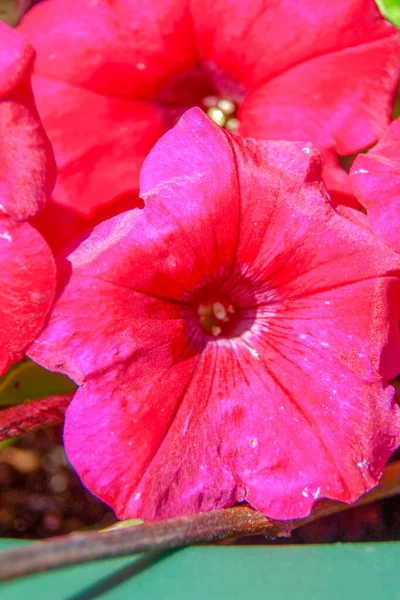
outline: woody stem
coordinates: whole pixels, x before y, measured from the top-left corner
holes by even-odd
[[[269,539],[273,539],[280,535],[287,535],[296,528],[331,514],[395,495],[400,493],[400,460],[388,465],[381,480],[377,486],[352,505],[335,502],[321,501],[311,515],[303,519],[292,521],[278,521],[272,520],[246,506],[242,506],[189,516],[102,532],[76,533],[29,545],[25,547],[3,552],[0,563],[0,580],[7,580],[26,575],[79,563],[154,550],[166,550],[198,543],[211,542],[252,535],[262,535]]]

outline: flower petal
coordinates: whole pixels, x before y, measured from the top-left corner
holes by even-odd
[[[400,229],[399,225],[400,203],[400,119],[396,119],[390,126],[377,145],[365,155],[359,155],[354,162],[350,174],[352,178],[357,198],[368,211],[368,221],[373,230],[385,240],[384,241],[400,252]]]
[[[98,209],[114,201],[123,194],[138,190],[140,168],[144,158],[164,130],[162,119],[156,108],[144,103],[103,96],[59,81],[55,81],[46,77],[34,76],[33,81],[35,94],[40,115],[53,145],[58,167],[58,177],[53,196],[56,202],[72,209],[79,215],[87,218],[93,216]]]
[[[25,38],[2,23],[0,23],[1,50],[0,55],[0,133],[1,137],[0,156],[0,212],[18,220],[24,220],[34,215],[45,203],[54,185],[55,169],[53,153],[37,113],[31,89],[30,80],[34,51]]]
[[[84,483],[105,501],[112,505],[120,517],[126,513],[126,509],[142,476],[152,459],[157,454],[170,427],[174,427],[176,414],[179,409],[185,390],[198,361],[196,353],[183,336],[174,340],[165,335],[163,344],[155,345],[128,365],[119,367],[97,377],[92,378],[81,386],[68,410],[64,433],[64,439],[67,453],[73,460]],[[81,438],[82,428],[82,418],[87,424],[86,439]],[[94,463],[99,467],[96,473],[92,467]]]
[[[111,204],[98,208],[92,218],[86,218],[71,208],[58,203],[52,199],[48,202],[43,210],[30,220],[31,223],[44,237],[55,255],[60,253],[72,239],[90,230],[96,225],[122,212],[135,208],[143,208],[143,202],[138,196],[138,191],[120,196]]]
[[[69,280],[71,265],[74,275],[58,299],[58,308],[52,316],[45,331],[30,350],[30,356],[50,368],[67,372],[79,382],[105,366],[128,359],[135,346],[129,341],[138,335],[135,319],[124,317],[126,297],[133,303],[138,293],[150,294],[160,301],[185,302],[188,290],[194,290],[206,280],[217,278],[236,261],[245,267],[254,286],[269,279],[272,298],[290,299],[299,294],[310,295],[383,275],[399,266],[396,256],[367,231],[336,214],[325,201],[318,177],[320,162],[312,147],[289,143],[257,142],[229,135],[214,124],[199,109],[192,109],[159,141],[146,161],[142,173],[142,188],[147,207],[140,213],[126,213],[98,226],[69,257],[64,266],[63,285]],[[285,173],[271,165],[286,166],[291,172]],[[397,343],[397,327],[393,325],[393,344]],[[193,153],[190,162],[185,158],[188,146]],[[386,319],[382,319],[382,335],[386,336]],[[97,297],[98,307],[93,310],[93,298]],[[75,310],[84,298],[84,309]],[[378,348],[375,359],[379,360],[380,352]],[[100,326],[103,332],[100,339],[98,332]]]
[[[125,279],[122,274],[129,261],[135,261],[135,241],[131,239],[140,214],[136,216],[133,210],[103,223],[83,242],[76,252],[69,256],[69,261],[59,261],[59,278],[62,287],[67,286],[60,294],[45,331],[33,343],[29,350],[29,356],[51,370],[68,373],[70,377],[79,383],[99,372],[110,369],[114,365],[137,360],[140,354],[148,352],[184,333],[184,322],[179,318],[178,306],[153,296],[136,292],[134,276],[129,286],[130,271],[125,272]],[[114,271],[107,269],[112,263],[115,267]],[[71,264],[74,271],[71,276]]]
[[[335,148],[339,154],[350,154],[360,150],[376,141],[390,121],[393,100],[398,80],[399,64],[399,42],[397,33],[393,31],[381,38],[361,45],[343,49],[313,59],[298,65],[269,81],[247,96],[238,114],[241,124],[240,133],[245,136],[269,139],[309,140],[323,148]],[[379,90],[375,87],[379,80]]]
[[[79,7],[61,0],[54,0],[34,6],[23,19],[18,27],[32,42],[38,53],[35,73],[66,82],[110,97],[130,99],[151,99],[166,80],[194,63],[196,59],[190,32],[190,23],[186,3],[180,0],[168,0],[124,2],[117,0],[81,0]]]
[[[235,260],[241,199],[238,189],[238,175],[230,137],[198,109],[192,109],[181,119],[179,126],[169,131],[153,150],[142,171],[142,188],[147,207],[140,213],[125,213],[96,227],[68,258],[59,261],[61,287],[70,281],[62,292],[46,329],[30,348],[30,356],[51,369],[67,372],[77,381],[82,381],[94,372],[130,357],[140,340],[139,314],[125,318],[127,301],[134,304],[137,293],[153,294],[154,298],[143,299],[162,313],[163,300],[185,301],[185,291],[197,287],[207,276],[214,277]],[[301,181],[320,166],[319,159],[312,146],[306,148],[308,153],[300,152],[298,143],[265,144],[266,158],[280,167],[286,166],[292,171],[294,179]],[[191,159],[187,161],[187,147],[191,148]]]
[[[1,47],[0,60],[0,97],[3,98],[12,93],[30,72],[35,54],[34,49],[25,37],[16,32],[10,27],[0,22]]]
[[[198,360],[183,360],[171,367],[171,359],[162,361],[155,376],[151,367],[153,356],[149,355],[144,367],[133,363],[128,371],[113,370],[101,378],[92,379],[79,390],[67,412],[65,438],[67,454],[86,485],[115,509],[119,518],[138,517],[151,520],[222,508],[246,499],[255,508],[273,518],[283,519],[300,518],[309,513],[316,499],[322,497],[351,502],[375,484],[390,453],[396,446],[400,422],[399,413],[395,406],[393,389],[385,387],[378,379],[368,383],[334,359],[330,363],[325,349],[318,349],[305,369],[301,351],[292,349],[286,358],[275,346],[257,348],[261,352],[258,358],[245,345],[209,345]],[[325,373],[324,377],[315,379],[315,371]],[[92,469],[93,459],[98,467]]]
[[[27,347],[42,328],[54,297],[55,289],[55,267],[52,255],[45,241],[36,230],[26,223],[17,224],[8,219],[0,218],[0,252],[2,259],[3,280],[0,290],[0,329],[1,333],[0,374],[6,372],[9,366],[22,358]]]
[[[323,153],[324,159],[324,164],[322,174],[324,183],[329,192],[331,203],[335,206],[347,206],[360,211],[360,205],[355,197],[352,182],[348,173],[341,167],[337,153],[333,150],[326,149]]]
[[[229,134],[217,126],[197,107],[186,112],[175,127],[166,133],[157,143],[145,161],[141,173],[141,197],[145,200],[146,208],[142,218],[148,222],[139,228],[144,231],[158,221],[158,230],[163,232],[164,242],[171,256],[184,254],[186,258],[185,279],[181,281],[189,288],[197,283],[199,273],[203,277],[232,264],[246,223],[246,234],[257,236],[256,223],[252,222],[254,210],[266,210],[262,205],[266,195],[270,194],[272,203],[280,187],[288,183],[299,186],[306,180],[319,193],[324,194],[320,178],[321,156],[312,145],[299,142],[257,142]],[[179,242],[169,232],[171,226],[179,229],[180,237]],[[242,186],[247,195],[242,197]],[[258,181],[253,193],[251,188]],[[268,219],[264,211],[263,220]],[[184,221],[186,227],[179,226]]]
[[[288,337],[285,344],[286,331],[273,332],[272,328],[262,339],[253,337],[253,354],[248,353],[247,364],[252,361],[252,368],[246,368],[242,358],[241,364],[248,377],[248,387],[255,392],[254,404],[247,411],[254,415],[249,424],[253,426],[253,439],[246,452],[253,450],[253,462],[242,467],[239,454],[238,467],[242,476],[246,473],[250,484],[247,499],[254,506],[272,517],[289,518],[308,515],[317,498],[324,497],[352,503],[377,482],[387,459],[399,442],[400,414],[394,398],[394,390],[381,381],[377,376],[367,379],[356,371],[350,361],[345,361],[329,348],[316,343],[308,346]],[[247,450],[244,441],[238,447]]]
[[[280,302],[285,305],[295,298],[307,313],[307,326],[314,321],[322,342],[328,342],[353,355],[363,357],[374,370],[379,370],[388,378],[396,377],[400,369],[397,349],[400,343],[397,308],[400,291],[393,282],[388,288],[388,275],[399,273],[400,259],[376,236],[354,219],[344,218],[329,206],[318,183],[318,172],[310,171],[297,179],[291,173],[272,170],[267,161],[270,142],[245,140],[233,135],[232,141],[241,193],[241,216],[236,258],[259,301],[264,303],[266,311],[279,311]],[[314,303],[329,313],[319,322],[313,311]],[[357,343],[364,343],[366,339],[375,341],[369,348],[357,347]],[[375,299],[379,297],[391,299],[378,305]],[[351,338],[341,339],[339,331],[345,331]],[[330,332],[331,340],[323,338],[325,330]],[[381,363],[382,348],[388,346]],[[261,291],[266,283],[267,292]],[[316,162],[310,160],[311,167]]]
[[[396,53],[396,36],[394,28],[382,18],[375,4],[370,0],[342,0],[327,4],[316,0],[307,0],[297,3],[286,0],[269,1],[255,0],[248,2],[241,0],[226,0],[219,2],[212,0],[189,0],[197,47],[201,60],[212,63],[248,89],[252,89],[295,66],[320,56],[348,48],[360,46],[392,35],[390,54]],[[355,79],[365,74],[348,69],[349,81],[354,85]],[[383,46],[378,48],[381,62],[392,60],[384,54],[387,49]],[[290,98],[291,103],[296,97],[296,90]],[[334,71],[329,73],[330,78],[337,76]]]

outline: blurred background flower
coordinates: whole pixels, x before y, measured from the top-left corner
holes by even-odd
[[[52,0],[33,7],[21,21],[19,28],[35,45],[38,55],[35,65],[34,88],[40,113],[54,147],[58,166],[58,176],[52,203],[34,222],[57,250],[73,234],[110,216],[137,205],[138,181],[141,164],[154,143],[192,105],[200,106],[220,125],[249,137],[313,141],[325,153],[324,177],[333,201],[357,206],[347,174],[340,166],[337,156],[352,154],[374,143],[389,123],[399,72],[399,37],[395,29],[381,17],[373,0],[343,0],[328,5],[315,0],[292,3],[281,2],[264,5],[240,0],[213,1],[149,0],[80,1],[79,6],[59,0]],[[59,223],[57,241],[52,224],[56,219]]]

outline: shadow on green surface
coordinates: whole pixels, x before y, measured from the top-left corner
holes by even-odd
[[[86,563],[18,579],[0,584],[0,600],[98,600],[151,600],[231,600],[236,598],[302,600],[400,600],[399,576],[400,544],[396,542],[382,543],[336,544],[293,546],[195,546],[158,555],[139,555]],[[0,550],[24,545],[26,543],[13,540],[0,540]]]
[[[120,585],[136,575],[153,566],[165,559],[180,551],[180,549],[175,549],[167,552],[163,551],[159,551],[151,552],[121,569],[117,572],[92,585],[86,589],[81,591],[66,598],[65,600],[94,600],[113,590]]]

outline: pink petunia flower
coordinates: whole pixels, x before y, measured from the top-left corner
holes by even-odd
[[[41,124],[34,102],[30,82],[34,50],[24,37],[0,22],[0,248],[2,279],[0,290],[0,375],[4,373],[10,365],[22,358],[25,350],[42,327],[54,296],[55,288],[55,265],[50,249],[44,239],[26,220],[36,214],[44,205],[53,188],[56,173],[51,146]]]
[[[400,213],[400,117],[390,125],[387,131],[376,146],[365,155],[359,155],[354,162],[350,172],[353,182],[356,195],[362,205],[368,210],[368,222],[372,229],[394,248],[400,252],[400,229],[399,225]]]
[[[218,123],[247,137],[312,141],[326,152],[325,180],[338,202],[354,203],[347,174],[339,167],[338,154],[351,154],[375,142],[389,123],[399,70],[399,36],[395,29],[381,17],[373,0],[343,0],[327,3],[316,0],[291,1],[199,0],[82,0],[79,5],[61,0],[50,0],[37,5],[23,19],[20,29],[30,37],[38,52],[35,68],[34,87],[40,112],[55,150],[59,172],[54,198],[56,204],[71,210],[68,228],[74,231],[91,222],[100,208],[116,202],[112,214],[120,212],[120,205],[135,207],[141,164],[156,140],[174,124],[184,111],[195,104],[205,109]],[[50,230],[45,212],[41,228]]]
[[[215,509],[245,500],[272,518],[289,519],[307,515],[316,499],[323,497],[352,502],[376,483],[388,457],[400,442],[400,416],[392,388],[383,381],[399,372],[399,309],[393,298],[399,294],[399,257],[368,229],[338,214],[329,203],[320,181],[320,157],[311,144],[247,140],[222,130],[198,109],[192,109],[157,143],[145,161],[140,179],[145,209],[128,211],[101,224],[68,255],[60,260],[61,284],[59,296],[47,327],[31,347],[30,356],[48,368],[66,373],[82,384],[66,413],[65,443],[68,456],[88,488],[114,508],[119,517],[161,518]]]

